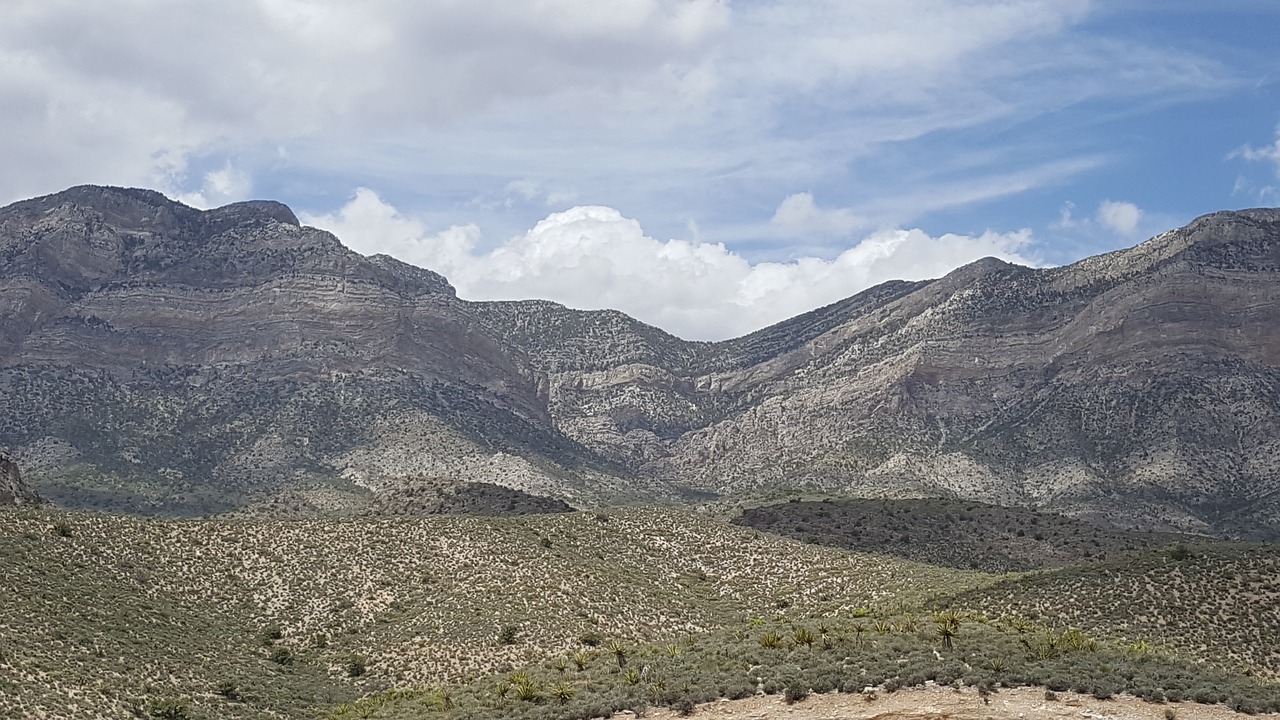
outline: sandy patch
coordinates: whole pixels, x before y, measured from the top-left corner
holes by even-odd
[[[1002,689],[991,695],[987,704],[972,687],[957,691],[951,688],[925,687],[868,695],[836,693],[813,696],[789,706],[781,696],[761,696],[735,701],[723,700],[699,706],[693,718],[739,718],[745,720],[956,720],[1040,720],[1085,718],[1091,720],[1167,720],[1166,711],[1172,711],[1177,720],[1240,720],[1251,718],[1275,720],[1280,714],[1246,715],[1234,712],[1225,706],[1190,703],[1150,703],[1126,695],[1104,700],[1073,693],[1058,693],[1056,700],[1046,700],[1043,688]],[[664,720],[679,717],[675,711],[663,708],[648,711],[644,717]],[[633,713],[620,713],[613,720],[635,718]]]

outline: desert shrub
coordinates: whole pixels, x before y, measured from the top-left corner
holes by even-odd
[[[354,678],[363,676],[367,670],[366,661],[362,658],[357,656],[351,658],[346,665],[346,672],[348,677]]]
[[[688,717],[694,714],[696,706],[691,698],[685,697],[677,700],[669,706],[672,710],[675,710],[680,717]]]
[[[192,717],[187,701],[175,699],[160,699],[152,702],[148,708],[148,715],[159,720],[188,720]]]
[[[277,624],[273,624],[263,628],[258,634],[258,638],[261,645],[266,646],[271,646],[277,641],[283,638],[283,629]]]
[[[295,660],[293,652],[288,647],[276,647],[270,654],[269,659],[273,662],[283,666],[289,666],[293,664]]]
[[[230,700],[237,700],[240,698],[237,683],[227,680],[222,680],[215,687],[215,692],[219,695]]]
[[[497,641],[499,645],[508,646],[513,645],[517,643],[520,630],[519,626],[515,625],[504,625],[500,630],[497,637]]]
[[[797,682],[788,685],[784,693],[784,701],[788,704],[793,704],[807,698],[810,694],[808,689],[802,684]]]

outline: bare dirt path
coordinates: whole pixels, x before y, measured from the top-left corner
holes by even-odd
[[[836,693],[813,696],[789,706],[781,696],[761,696],[735,701],[724,700],[699,706],[692,718],[730,718],[745,720],[1054,720],[1068,718],[1094,720],[1167,720],[1169,710],[1177,720],[1245,720],[1249,718],[1277,720],[1280,714],[1244,715],[1220,705],[1207,706],[1194,703],[1149,703],[1126,695],[1104,700],[1073,693],[1059,693],[1056,700],[1046,700],[1044,688],[1002,689],[989,697],[989,704],[984,703],[976,690],[928,687],[873,694],[874,700],[865,695]],[[673,709],[647,711],[644,717],[663,720],[680,717]],[[634,713],[614,715],[614,720],[634,718]]]

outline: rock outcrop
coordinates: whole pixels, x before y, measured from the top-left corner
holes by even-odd
[[[39,502],[38,496],[23,482],[19,468],[15,460],[0,450],[0,506],[24,505]]]
[[[241,203],[201,213],[148,191],[82,187],[0,208],[0,392],[13,399],[0,410],[0,441],[14,448],[59,447],[66,463],[39,471],[39,488],[56,502],[159,512],[213,512],[259,501],[304,482],[386,495],[413,478],[452,483],[491,483],[576,504],[810,485],[873,496],[942,496],[1054,509],[1126,526],[1270,536],[1280,527],[1280,313],[1280,210],[1217,212],[1138,246],[1059,268],[1036,270],[985,259],[933,281],[889,283],[734,341],[686,342],[615,311],[574,311],[546,301],[477,303],[459,299],[444,277],[382,256],[361,257],[321,230],[300,226],[289,208],[270,202]]]

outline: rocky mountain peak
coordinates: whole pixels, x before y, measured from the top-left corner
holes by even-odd
[[[250,222],[273,221],[300,227],[300,223],[293,211],[286,205],[277,201],[261,200],[250,200],[231,204],[207,211],[205,215],[209,218],[224,219],[241,223]]]

